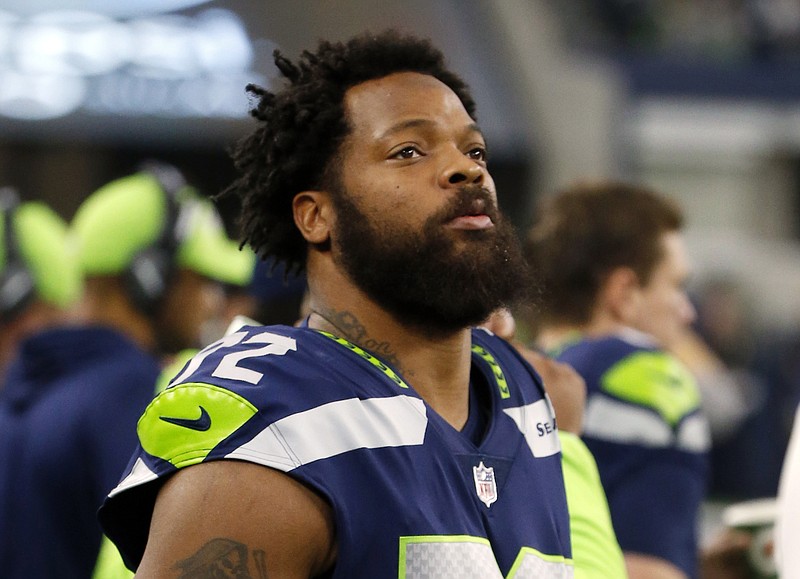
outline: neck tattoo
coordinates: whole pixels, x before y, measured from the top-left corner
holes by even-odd
[[[396,353],[389,342],[377,340],[369,336],[365,327],[351,311],[329,311],[324,314],[315,310],[311,312],[318,316],[334,328],[340,336],[372,353],[391,365],[398,371],[408,377],[400,363]]]

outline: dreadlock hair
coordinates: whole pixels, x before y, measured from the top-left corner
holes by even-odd
[[[397,72],[416,72],[432,76],[446,84],[459,98],[470,116],[475,119],[475,104],[464,81],[445,67],[443,54],[427,40],[400,34],[392,29],[376,35],[364,34],[345,43],[321,41],[315,52],[304,51],[294,64],[277,49],[274,53],[274,62],[286,80],[281,90],[275,92],[250,84],[246,89],[258,102],[250,113],[260,124],[253,132],[238,143],[231,156],[239,177],[220,195],[236,195],[242,204],[239,224],[244,244],[249,244],[260,257],[274,256],[276,263],[284,261],[287,272],[297,273],[305,268],[306,242],[295,226],[292,217],[292,199],[300,191],[325,187],[328,168],[350,130],[344,109],[344,93],[353,86]]]

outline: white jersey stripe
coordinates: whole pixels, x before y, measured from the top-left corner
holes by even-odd
[[[680,424],[676,432],[656,413],[648,409],[618,401],[599,394],[592,397],[587,404],[584,421],[583,435],[611,442],[639,445],[652,448],[662,448],[675,447],[688,452],[703,452],[709,450],[710,438],[707,422],[704,416],[700,414],[689,416]]]
[[[363,399],[353,398],[330,403],[280,419],[245,444],[228,454],[226,458],[247,460],[286,472],[303,465],[358,449],[422,445],[428,422],[423,401],[417,398],[402,395],[392,397]]]
[[[556,428],[555,415],[548,398],[523,406],[503,409],[506,414],[513,419],[526,441],[534,456],[538,458],[551,456],[560,452],[561,448]]]
[[[711,446],[711,439],[710,428],[707,418],[702,414],[698,413],[688,417],[680,424],[677,436],[677,441],[679,448],[691,452],[707,452]]]
[[[590,398],[586,408],[583,429],[583,435],[611,442],[630,444],[636,444],[649,447],[670,447],[673,442],[673,432],[667,423],[657,414],[647,409],[630,404],[619,402],[599,394]]]
[[[127,489],[156,479],[159,476],[149,468],[141,458],[137,458],[129,474],[109,493],[109,498]]]

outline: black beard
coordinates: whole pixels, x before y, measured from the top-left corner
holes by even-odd
[[[334,238],[343,268],[360,289],[403,324],[443,335],[481,323],[494,311],[502,306],[510,307],[527,295],[535,282],[524,257],[514,227],[497,211],[489,191],[473,186],[463,188],[448,206],[428,220],[421,231],[390,231],[374,226],[344,192],[334,194],[337,216],[337,225]],[[444,224],[455,218],[469,213],[477,200],[483,200],[485,213],[492,218],[495,227],[485,230],[448,230]]]

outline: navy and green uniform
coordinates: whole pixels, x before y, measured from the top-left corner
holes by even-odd
[[[313,488],[331,504],[336,524],[337,560],[329,578],[385,577],[490,578],[573,577],[568,516],[554,412],[537,375],[509,344],[482,330],[473,330],[472,380],[487,396],[484,434],[477,443],[449,425],[418,396],[391,367],[347,341],[309,328],[245,327],[199,352],[148,408],[139,423],[140,447],[120,485],[111,493],[99,515],[107,535],[116,543],[129,566],[137,566],[144,551],[154,498],[164,480],[179,469],[206,461],[227,459],[244,460],[279,470]]]
[[[134,429],[139,417],[153,397],[153,386],[160,371],[159,361],[113,329],[98,327],[62,327],[40,332],[21,343],[18,356],[7,370],[7,386],[0,393],[0,574],[4,579],[59,577],[87,578],[91,576],[101,544],[102,533],[96,514],[107,494],[114,488],[136,442]]]
[[[700,395],[694,379],[679,361],[659,348],[645,335],[632,332],[595,339],[580,339],[564,347],[557,358],[573,366],[587,383],[587,399],[583,438],[596,460],[608,501],[614,529],[622,551],[640,553],[666,559],[694,578],[697,574],[697,527],[700,506],[705,496],[707,481],[709,437],[707,424],[700,408]]]

